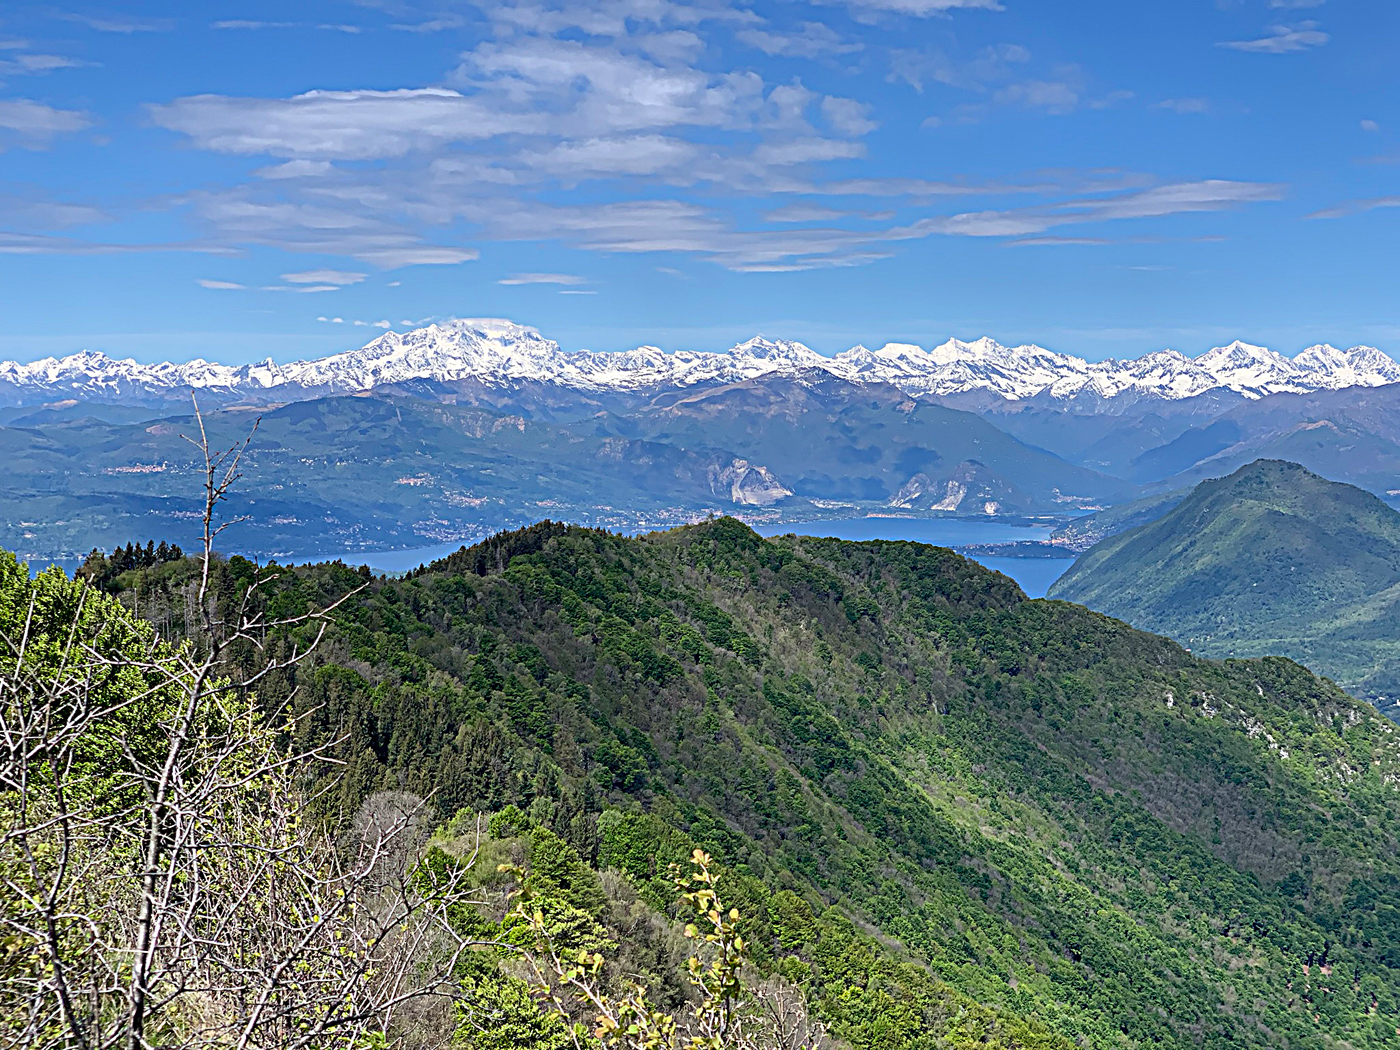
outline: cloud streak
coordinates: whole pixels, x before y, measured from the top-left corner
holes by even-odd
[[[945,15],[956,10],[968,10],[1003,11],[1004,7],[996,0],[845,0],[847,6],[857,17],[875,14],[901,15],[922,18]]]
[[[150,105],[150,122],[200,151],[249,159],[242,183],[179,195],[204,244],[231,250],[266,247],[350,262],[283,274],[278,291],[336,290],[364,281],[364,269],[465,263],[490,242],[540,242],[600,253],[690,255],[739,272],[777,272],[859,265],[887,257],[908,242],[937,237],[990,237],[1025,243],[1084,243],[1101,239],[1096,225],[1221,210],[1277,199],[1283,191],[1274,184],[1204,180],[1166,183],[1120,172],[1059,172],[1009,181],[867,176],[862,162],[888,143],[880,114],[866,100],[812,86],[834,79],[808,72],[809,64],[848,73],[835,58],[929,94],[946,87],[967,93],[969,101],[949,112],[953,121],[979,119],[999,107],[1027,114],[1060,114],[1125,102],[1128,92],[1103,91],[1078,65],[1038,63],[1020,43],[998,43],[956,60],[934,46],[871,55],[847,18],[763,17],[719,0],[507,0],[471,13],[404,2],[380,7],[395,25],[444,34],[471,27],[449,69],[431,85],[305,91],[281,97],[204,93]],[[994,0],[845,0],[844,12],[907,38],[919,19],[1001,10]],[[27,141],[35,145],[89,125],[86,115],[29,104]],[[500,279],[502,284],[588,291],[574,274],[523,272]],[[292,28],[291,23],[232,19],[212,24],[223,31]],[[1168,99],[1161,107],[1193,113],[1204,100]],[[765,74],[748,64],[762,56],[786,60]],[[747,58],[737,62],[715,45],[721,38]]]
[[[452,142],[486,139],[509,132],[529,130],[530,120],[521,128],[510,118],[450,89],[425,88],[382,91],[312,91],[287,99],[257,99],[210,95],[192,96],[149,108],[150,116],[158,126],[187,135],[199,147],[218,152],[297,158],[380,159],[433,149]]]
[[[1330,36],[1318,28],[1318,23],[1310,20],[1294,25],[1276,25],[1269,28],[1268,35],[1256,39],[1219,42],[1218,47],[1244,52],[1263,54],[1290,54],[1322,46],[1328,43]]]
[[[507,286],[524,285],[559,285],[572,286],[586,283],[586,279],[578,275],[555,273],[517,273],[509,277],[498,280],[498,284]]]
[[[43,148],[59,135],[76,133],[92,126],[92,122],[88,115],[79,111],[56,108],[30,99],[17,98],[13,99],[0,99],[0,128],[14,133],[19,137],[22,144],[30,148]]]
[[[175,26],[173,20],[164,18],[146,19],[128,16],[124,14],[90,15],[81,13],[65,12],[56,16],[60,19],[99,32],[126,35],[151,32],[170,32]]]
[[[1308,219],[1334,219],[1347,217],[1379,209],[1400,207],[1400,195],[1386,195],[1371,198],[1347,202],[1328,208],[1316,211],[1308,215]]]
[[[324,269],[282,274],[280,279],[291,284],[345,286],[360,283],[368,276],[364,273]]]

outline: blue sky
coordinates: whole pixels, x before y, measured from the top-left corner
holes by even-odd
[[[1095,359],[1172,346],[1192,354],[1237,335],[1292,353],[1311,342],[1370,343],[1400,354],[1395,285],[1400,206],[1400,81],[1393,68],[1400,6],[1375,0],[864,0],[739,4],[630,0],[475,5],[448,0],[157,3],[70,7],[10,1],[0,12],[0,357],[24,360],[88,348],[145,360],[205,356],[227,361],[314,356],[364,343],[379,331],[454,316],[500,316],[535,325],[568,348],[721,348],[755,333],[801,339],[825,353],[894,339],[929,345],[951,335],[1032,341]]]

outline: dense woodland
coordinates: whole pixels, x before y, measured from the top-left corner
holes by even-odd
[[[423,864],[447,868],[478,851],[471,878],[482,896],[453,920],[478,941],[524,941],[505,891],[523,880],[556,942],[605,957],[604,985],[637,977],[663,1007],[679,1010],[693,993],[682,973],[688,949],[673,866],[707,850],[748,945],[750,980],[797,989],[833,1038],[854,1048],[1037,1047],[1392,1047],[1400,1033],[1399,745],[1394,725],[1287,659],[1213,662],[1073,604],[1027,600],[1012,581],[945,550],[911,543],[761,538],[731,518],[634,539],[547,523],[498,536],[396,580],[338,563],[280,568],[264,599],[269,616],[288,618],[341,601],[319,649],[258,681],[258,703],[292,698],[294,747],[332,746],[333,758],[304,789],[319,823],[337,829],[385,792],[427,799],[436,829]],[[573,1046],[565,1025],[537,1000],[509,952],[480,947],[455,963],[453,1011],[419,1021],[417,1035],[471,1049]],[[170,638],[186,633],[197,559],[179,558],[92,577]],[[304,623],[230,650],[229,669],[245,676],[306,640]],[[213,594],[229,602],[257,576],[255,565],[235,555],[214,565]]]

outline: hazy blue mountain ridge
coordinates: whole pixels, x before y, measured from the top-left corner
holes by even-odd
[[[226,536],[233,548],[265,555],[416,547],[522,524],[547,516],[618,528],[669,525],[737,508],[775,520],[896,511],[1003,516],[1031,513],[1060,515],[1130,491],[1122,482],[1073,465],[1006,435],[980,417],[909,398],[895,389],[822,376],[819,383],[798,379],[753,381],[689,391],[684,398],[613,411],[595,403],[588,414],[539,404],[530,416],[511,411],[519,402],[455,404],[404,395],[358,395],[299,401],[277,407],[214,410],[205,417],[216,447],[230,447],[257,428],[243,463],[245,479],[235,494],[236,512],[250,518]],[[10,484],[0,496],[0,541],[30,558],[78,556],[146,535],[188,542],[197,511],[201,464],[186,437],[197,430],[192,415],[107,423],[86,418],[0,428],[0,453],[6,457]],[[925,495],[896,507],[897,497],[917,476]],[[518,389],[513,396],[529,402],[535,395]]]

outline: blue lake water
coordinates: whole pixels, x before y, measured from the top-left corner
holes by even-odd
[[[1075,559],[1043,558],[982,557],[973,559],[990,568],[1014,579],[1028,596],[1034,598],[1044,597],[1050,586],[1069,569]]]
[[[451,554],[465,545],[470,546],[475,540],[458,540],[424,547],[397,550],[299,555],[277,560],[290,564],[300,564],[339,560],[352,567],[367,565],[376,574],[401,574]]]

